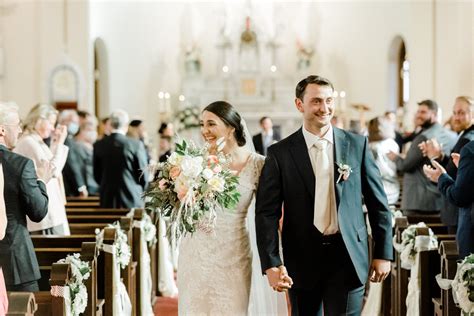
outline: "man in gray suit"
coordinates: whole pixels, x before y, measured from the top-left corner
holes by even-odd
[[[441,194],[434,183],[428,180],[423,173],[423,164],[429,164],[429,160],[424,156],[418,145],[430,139],[436,139],[438,143],[443,144],[443,152],[448,156],[456,141],[456,134],[446,129],[438,123],[438,106],[436,102],[432,100],[424,100],[418,103],[418,109],[415,118],[415,122],[417,126],[421,126],[422,130],[413,140],[410,148],[407,153],[404,159],[397,153],[392,152],[388,154],[389,158],[396,163],[398,170],[404,173],[403,180],[402,209],[405,214],[417,214],[438,213],[443,205],[443,200]]]
[[[37,281],[40,277],[40,272],[30,235],[26,226],[26,215],[34,222],[40,222],[46,215],[48,211],[48,198],[45,183],[51,179],[52,173],[51,167],[48,162],[37,166],[36,171],[32,160],[10,151],[15,145],[21,130],[18,109],[13,103],[0,103],[0,161],[2,165],[5,179],[4,188],[4,197],[8,224],[7,225],[5,238],[0,241],[0,265],[4,273],[7,291],[38,291]]]
[[[457,172],[458,169],[452,158],[452,154],[459,154],[465,145],[474,139],[474,99],[467,96],[460,96],[456,98],[452,114],[452,127],[455,132],[458,133],[459,137],[449,156],[444,155],[442,146],[434,139],[429,140],[420,144],[419,147],[425,156],[431,159],[436,159],[446,170],[449,176],[454,180],[456,180]],[[448,232],[452,234],[456,233],[458,222],[458,207],[444,199],[445,203],[441,209],[440,215],[443,223],[448,226]]]

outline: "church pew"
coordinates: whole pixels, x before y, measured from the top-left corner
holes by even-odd
[[[429,315],[433,314],[432,302],[432,297],[435,296],[437,285],[435,279],[435,275],[440,272],[439,261],[439,255],[437,250],[420,252],[420,275],[422,275],[421,281],[422,293],[420,309],[421,315]],[[408,290],[408,284],[410,271],[401,268],[400,254],[395,251],[395,260],[392,266],[392,274],[391,281],[392,285],[391,294],[392,298],[391,303],[392,311],[392,315],[406,315],[406,298]],[[446,227],[438,223],[426,223],[434,232],[438,238],[438,242],[445,240],[451,240],[456,239],[454,235],[446,234],[447,230]],[[397,242],[401,242],[401,234],[410,224],[406,217],[396,218],[395,233]],[[416,233],[426,235],[428,232],[428,228],[418,228]]]
[[[55,296],[52,295],[49,289],[45,291],[34,292],[35,300],[37,304],[38,308],[34,315],[43,316],[49,315],[56,316],[64,316],[64,306],[65,302],[63,297]],[[51,273],[49,281],[51,287],[57,286],[58,287],[64,287],[68,282],[71,276],[71,268],[69,264],[65,264],[53,263],[51,269]]]
[[[454,279],[457,269],[458,251],[456,241],[452,240],[450,241],[443,241],[440,243],[439,250],[440,257],[441,277],[445,279]],[[437,316],[449,316],[460,315],[460,310],[454,302],[451,289],[448,290],[438,289],[440,296],[432,298],[434,313]]]
[[[71,245],[67,245],[67,237],[52,237],[36,236],[33,238],[34,243],[42,245],[48,242],[63,247],[55,247],[47,248],[43,247],[34,249],[40,266],[40,270],[42,278],[39,282],[40,286],[40,290],[49,290],[47,280],[50,274],[52,275],[52,268],[57,260],[65,258],[68,255],[74,253],[81,253],[81,260],[89,262],[91,269],[91,275],[89,279],[85,281],[85,285],[89,294],[88,297],[88,304],[84,315],[94,315],[101,314],[101,309],[104,302],[97,298],[97,263],[99,252],[96,247],[95,238],[90,242],[83,242],[80,244],[76,243]],[[42,237],[46,240],[41,241],[41,237]],[[62,243],[58,240],[63,240]]]
[[[118,220],[123,216],[121,215],[67,215],[68,221],[70,223],[87,223],[92,224],[99,223],[103,223],[107,224],[112,223]]]
[[[125,209],[103,208],[66,208],[66,213],[68,216],[71,215],[117,215],[126,216],[130,211],[130,209]]]
[[[100,202],[99,197],[92,197],[83,198],[79,197],[67,197],[66,207],[69,208],[75,208],[100,207]]]
[[[30,316],[35,314],[38,308],[38,304],[36,302],[35,298],[34,293],[28,292],[7,292],[9,304],[7,316]]]
[[[391,275],[391,282],[392,286],[391,291],[391,299],[392,315],[399,316],[406,315],[406,307],[405,303],[401,298],[406,297],[407,293],[408,284],[407,280],[408,280],[409,271],[401,268],[400,254],[396,251],[394,251],[394,261],[392,262]],[[396,242],[400,243],[403,230],[408,227],[408,221],[406,217],[401,217],[399,218],[395,218],[394,234]]]

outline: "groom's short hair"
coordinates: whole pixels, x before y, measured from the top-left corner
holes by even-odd
[[[311,75],[302,80],[297,84],[295,94],[297,99],[303,100],[303,99],[305,92],[306,87],[310,84],[316,84],[322,86],[329,86],[334,92],[334,88],[332,83],[327,79],[320,76],[315,75]]]

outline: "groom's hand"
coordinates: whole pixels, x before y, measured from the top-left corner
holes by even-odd
[[[288,274],[286,268],[282,265],[278,267],[273,267],[266,270],[265,272],[267,275],[268,280],[271,287],[275,290],[279,292],[281,292],[291,288],[293,282],[291,278]]]
[[[391,265],[390,261],[382,259],[374,259],[371,265],[369,275],[371,283],[372,282],[378,283],[383,281],[389,274],[391,269]]]

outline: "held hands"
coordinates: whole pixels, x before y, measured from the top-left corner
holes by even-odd
[[[370,269],[369,274],[369,278],[371,282],[377,283],[381,282],[386,279],[386,278],[389,274],[391,269],[391,265],[390,261],[382,259],[373,259]]]
[[[428,140],[420,143],[418,146],[424,156],[429,158],[430,159],[435,159],[441,157],[442,157],[443,153],[442,151],[442,147],[437,141],[434,137],[433,139]]]
[[[267,276],[270,285],[275,291],[282,292],[287,290],[290,289],[293,284],[293,282],[286,269],[285,266],[282,265],[278,267],[273,267],[266,270],[265,272]]]
[[[446,171],[437,161],[433,160],[431,162],[432,166],[426,165],[426,163],[423,167],[423,170],[427,178],[431,181],[437,183],[439,178],[441,174],[446,173]]]

